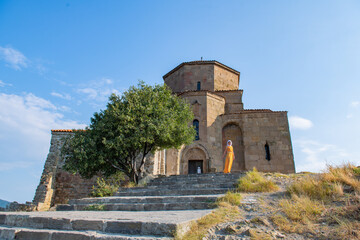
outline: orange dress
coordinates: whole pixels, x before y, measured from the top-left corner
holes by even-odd
[[[226,147],[227,155],[226,153],[225,167],[223,172],[226,173],[230,173],[234,157],[233,148],[232,146],[228,146]]]

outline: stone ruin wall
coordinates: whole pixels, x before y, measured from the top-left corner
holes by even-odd
[[[61,149],[64,143],[65,138],[71,135],[71,131],[63,132],[52,131],[52,135],[51,139],[50,148],[44,167],[40,182],[37,188],[33,202],[37,206],[37,210],[42,211],[48,210],[48,209],[56,204],[65,203],[70,199],[73,199],[87,197],[90,193],[95,182],[95,178],[89,179],[83,179],[78,175],[74,175],[65,171],[61,168],[64,163],[60,156],[61,154]]]
[[[52,130],[51,142],[49,152],[44,167],[40,182],[36,190],[33,202],[36,206],[38,211],[45,211],[57,204],[62,204],[66,203],[71,199],[76,199],[88,197],[92,191],[92,187],[96,184],[96,177],[89,179],[82,178],[79,174],[73,174],[61,169],[64,164],[64,159],[61,158],[61,149],[64,143],[65,138],[72,135],[72,130]],[[146,171],[142,177],[143,177],[149,174],[165,174],[165,163],[164,159],[165,151],[161,151],[147,157],[144,168]]]

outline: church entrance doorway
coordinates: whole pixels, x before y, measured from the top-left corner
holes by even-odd
[[[198,170],[199,166],[202,174],[203,172],[203,160],[189,160],[188,163],[188,174],[197,174]]]

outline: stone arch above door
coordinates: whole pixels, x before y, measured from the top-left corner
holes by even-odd
[[[228,140],[232,140],[235,157],[232,168],[232,171],[241,171],[245,170],[244,149],[243,141],[243,137],[241,129],[238,125],[237,123],[230,122],[223,126],[222,131],[222,151],[224,151],[226,147],[227,143]]]
[[[203,173],[208,173],[209,155],[206,149],[202,145],[198,144],[195,145],[192,145],[188,146],[182,151],[180,163],[180,174],[188,174],[189,162],[190,161],[203,161]]]

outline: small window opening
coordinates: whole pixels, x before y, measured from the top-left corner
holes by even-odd
[[[197,82],[197,91],[200,91],[201,89],[201,82]]]
[[[270,161],[271,159],[270,153],[270,149],[268,143],[266,143],[265,146],[265,154],[266,160]]]
[[[199,140],[199,121],[195,119],[193,122],[193,125],[196,132],[195,140]]]

